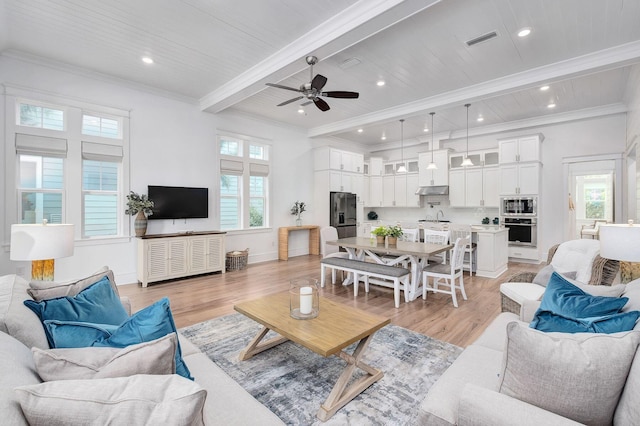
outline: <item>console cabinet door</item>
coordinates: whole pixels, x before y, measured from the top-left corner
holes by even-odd
[[[207,254],[206,259],[207,260],[206,267],[207,272],[217,271],[225,269],[225,258],[224,237],[220,235],[212,235],[214,236],[209,236],[206,240],[207,249],[206,254]]]
[[[167,241],[169,254],[168,265],[169,270],[168,272],[171,277],[176,276],[181,276],[188,272],[187,255],[188,244],[186,239],[182,238],[174,238]]]

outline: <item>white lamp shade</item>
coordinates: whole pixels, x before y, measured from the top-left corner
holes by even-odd
[[[26,261],[56,259],[66,257],[73,255],[74,249],[74,225],[70,224],[13,224],[11,228],[10,259],[16,261]]]
[[[463,166],[473,166],[473,162],[467,157],[466,156],[461,164]]]
[[[604,258],[622,261],[633,262],[640,262],[640,225],[624,224],[608,224],[606,225],[600,225],[599,229],[600,251],[600,256]]]
[[[437,165],[433,162],[432,162],[428,164],[427,169],[428,170],[437,170]]]

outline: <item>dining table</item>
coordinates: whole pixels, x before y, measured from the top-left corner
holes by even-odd
[[[422,288],[420,285],[421,271],[428,263],[429,256],[452,250],[454,246],[451,244],[435,244],[429,243],[404,241],[398,240],[396,244],[378,243],[376,239],[364,237],[349,237],[326,242],[326,244],[339,246],[344,248],[348,253],[351,259],[363,261],[368,257],[377,263],[394,266],[392,265],[407,263],[411,272],[411,276],[410,287],[408,293],[410,301],[415,300],[422,292]],[[343,284],[345,285],[353,283],[353,277],[349,275]]]

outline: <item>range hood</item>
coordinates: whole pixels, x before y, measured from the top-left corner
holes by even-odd
[[[417,195],[448,195],[449,193],[449,186],[421,186],[423,187],[419,187],[415,193]]]

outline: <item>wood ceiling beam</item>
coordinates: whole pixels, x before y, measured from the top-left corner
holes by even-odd
[[[271,56],[255,65],[235,78],[200,99],[200,106],[203,111],[217,113],[265,89],[265,82],[277,83],[308,68],[303,58],[312,53],[321,60],[328,58],[353,45],[441,1],[437,0],[360,0],[339,14],[324,22]]]

